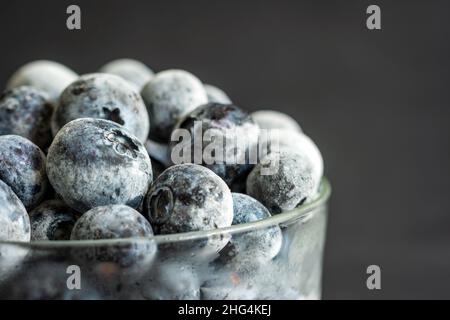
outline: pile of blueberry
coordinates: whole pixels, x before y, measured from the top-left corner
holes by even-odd
[[[323,172],[323,160],[314,142],[303,133],[297,122],[287,115],[274,111],[260,111],[250,114],[233,104],[228,96],[219,88],[203,83],[191,73],[181,70],[168,70],[156,73],[138,61],[125,59],[110,62],[95,73],[80,76],[66,67],[51,61],[36,61],[23,66],[10,78],[6,90],[0,97],[0,241],[87,240],[151,237],[155,234],[171,234],[216,229],[259,220],[294,209],[317,195]],[[174,132],[181,129],[192,134],[191,139],[183,142],[184,150],[195,150],[196,123],[201,123],[202,132],[210,129],[219,134],[232,132],[244,142],[243,158],[262,142],[268,146],[267,153],[259,157],[257,162],[214,163],[187,157],[183,163],[175,163],[171,156],[180,147],[173,139]],[[256,233],[234,237],[213,238],[204,245],[220,255],[234,256],[239,251],[249,250],[261,260],[272,260],[281,248],[283,239],[279,227]],[[137,250],[102,252],[104,261],[112,260],[126,266],[136,260]],[[261,131],[278,129],[278,143],[275,149],[271,136],[262,138]],[[277,161],[277,170],[272,174],[262,174],[270,161]],[[147,248],[139,254],[153,257],[157,247]]]

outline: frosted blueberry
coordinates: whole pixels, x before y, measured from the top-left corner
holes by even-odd
[[[300,125],[293,118],[286,114],[277,111],[269,110],[262,110],[251,113],[251,115],[254,121],[259,125],[261,129],[283,129],[290,130],[296,132],[302,132]]]
[[[204,167],[193,164],[182,164],[170,167],[157,178],[152,185],[145,199],[144,212],[159,234],[170,234],[194,231],[209,230],[231,226],[233,218],[233,203],[231,193],[224,181],[210,170]],[[209,246],[218,251],[225,245],[228,239],[209,239]]]
[[[208,99],[208,102],[212,103],[231,104],[232,102],[228,96],[224,91],[217,87],[212,85],[207,84],[203,84],[206,91]]]
[[[121,77],[129,82],[135,86],[137,90],[141,90],[144,85],[153,78],[154,72],[144,64],[139,61],[131,59],[118,59],[105,64],[100,70],[101,73],[106,73],[115,75]]]
[[[42,201],[46,193],[48,184],[45,167],[46,167],[46,160],[44,154],[39,147],[27,139],[16,135],[5,135],[0,137],[0,179],[4,182],[9,185],[27,209],[32,209]]]
[[[273,151],[272,143],[276,136],[278,137],[278,146],[280,150],[288,150],[291,152],[296,152],[307,158],[310,162],[312,167],[312,173],[314,185],[314,190],[317,191],[320,185],[324,170],[324,165],[323,158],[319,149],[312,139],[305,134],[300,132],[294,132],[290,130],[283,129],[281,130],[277,130],[277,135],[271,135],[263,137],[260,141],[260,143],[267,143],[261,141],[267,141],[268,149],[269,153]]]
[[[47,93],[51,102],[55,104],[58,100],[61,93],[67,86],[78,78],[78,75],[67,67],[53,61],[39,60],[27,64],[18,69],[9,80],[7,84],[8,89],[24,86],[31,86]]]
[[[144,145],[135,137],[121,126],[111,121],[99,119],[76,119],[69,123],[59,131],[49,149],[47,164],[48,177],[55,191],[63,198],[65,203],[79,212],[84,212],[94,207],[112,204],[125,204],[133,208],[139,208],[152,180],[152,169],[150,159]]]
[[[260,163],[256,165],[250,173],[247,179],[247,194],[258,200],[269,209],[272,214],[276,214],[293,209],[300,205],[309,197],[313,195],[315,186],[314,182],[312,165],[308,158],[288,149],[283,149],[278,153],[271,153],[262,159]],[[271,174],[262,174],[262,169],[269,163],[277,163],[277,170]]]
[[[92,251],[87,248],[78,252],[83,258],[100,262],[110,262],[118,264],[121,267],[131,267],[137,263],[150,262],[153,258],[156,251],[156,245],[154,241],[139,240],[131,238],[147,238],[153,236],[153,231],[149,222],[137,211],[125,205],[110,205],[106,206],[97,207],[86,212],[79,218],[74,227],[71,234],[71,240],[89,240],[112,239],[127,239],[122,243],[103,245],[103,247],[91,248]]]
[[[26,210],[22,203],[9,186],[0,180],[0,241],[30,241],[30,221]]]
[[[227,254],[231,254],[237,256],[245,255],[253,260],[258,260],[262,262],[269,260],[276,256],[280,250],[282,242],[282,233],[278,226],[277,226],[235,234],[233,236],[226,248]],[[234,212],[233,225],[255,222],[261,220],[271,217],[270,212],[257,200],[247,195],[238,193],[233,193],[233,204]]]
[[[213,103],[210,103],[199,107],[185,116],[178,124],[174,131],[175,135],[181,128],[190,131],[190,141],[174,141],[171,143],[172,151],[172,161],[174,155],[180,155],[180,159],[188,159],[188,161],[198,163],[195,157],[198,141],[200,141],[200,148],[201,164],[210,169],[224,180],[228,185],[232,185],[234,181],[247,173],[253,166],[250,161],[249,154],[252,149],[256,147],[258,140],[259,129],[248,114],[236,106]],[[190,154],[186,157],[185,152]]]
[[[60,101],[54,113],[52,120],[52,129],[54,136],[59,131],[61,127],[73,120],[80,118],[94,118],[110,120],[121,125],[145,143],[149,132],[149,120],[147,111],[144,103],[138,92],[126,81],[118,76],[107,74],[88,74],[81,77],[65,89],[61,96]]]
[[[202,83],[195,76],[188,72],[181,70],[167,70],[156,74],[154,78],[145,85],[141,93],[150,115],[151,127],[151,137],[167,143],[169,140],[172,130],[181,117],[192,110],[201,105],[207,103],[207,95]]]
[[[0,180],[0,241],[9,241],[26,242],[30,241],[30,221],[27,212],[25,208],[19,199],[14,193],[9,186]],[[0,283],[18,266],[28,251],[12,245],[0,244]]]
[[[32,87],[22,86],[4,92],[0,97],[0,135],[5,135],[12,134],[21,136],[30,140],[42,149],[47,148],[51,142],[52,136],[50,125],[51,116],[53,112],[53,108],[52,104],[48,102],[46,93]]]
[[[38,240],[69,240],[74,225],[80,215],[80,214],[70,208],[61,201],[59,200],[51,200],[44,202],[30,212],[31,232],[31,240],[35,241]]]

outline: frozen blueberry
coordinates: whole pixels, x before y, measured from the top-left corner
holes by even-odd
[[[110,62],[103,66],[99,71],[103,73],[113,74],[121,77],[131,83],[139,90],[149,81],[153,78],[154,72],[144,64],[136,60],[130,59],[119,59]]]
[[[276,214],[293,209],[300,205],[309,197],[313,195],[315,186],[314,182],[312,165],[308,158],[296,152],[289,149],[284,149],[279,152],[273,152],[262,159],[260,163],[256,165],[250,173],[247,179],[247,194],[258,200],[269,209],[272,214]],[[265,171],[271,165],[272,169]]]
[[[5,135],[12,134],[21,136],[30,140],[42,149],[47,148],[51,142],[52,136],[50,125],[51,116],[53,112],[53,108],[52,104],[48,102],[48,97],[46,93],[32,87],[22,86],[4,92],[0,97],[0,135]]]
[[[46,193],[48,184],[45,167],[46,163],[45,155],[40,148],[27,139],[16,135],[5,135],[0,137],[0,179],[9,185],[25,206],[28,209],[32,209],[42,201]]]
[[[110,205],[95,208],[88,211],[81,216],[76,223],[72,231],[71,240],[89,240],[112,239],[128,239],[121,243],[94,247],[92,251],[87,249],[80,251],[86,259],[98,262],[110,262],[118,264],[121,267],[129,267],[142,262],[150,262],[153,258],[156,251],[156,242],[143,239],[141,241],[131,238],[147,238],[153,236],[153,231],[149,222],[137,211],[125,205]]]
[[[251,115],[254,121],[259,125],[261,129],[283,129],[290,130],[296,132],[302,132],[300,125],[294,119],[288,115],[277,111],[269,110],[262,110],[251,113]]]
[[[26,242],[30,241],[30,221],[26,210],[22,203],[9,186],[0,180],[0,241],[11,241]],[[0,284],[4,279],[4,277],[8,276],[17,266],[26,254],[26,251],[12,245],[0,244]]]
[[[209,230],[231,226],[233,215],[233,206],[231,192],[223,180],[207,168],[193,164],[183,164],[170,167],[159,176],[152,185],[145,199],[144,212],[159,234],[170,234],[204,230]],[[218,251],[225,245],[228,239],[209,239],[208,246]]]
[[[199,107],[185,116],[175,129],[172,135],[171,152],[172,161],[177,163],[182,162],[191,162],[201,164],[210,169],[222,178],[228,185],[232,185],[233,181],[246,174],[252,167],[250,159],[250,151],[257,145],[258,139],[259,129],[248,114],[236,106],[213,103],[210,103]],[[186,130],[190,131],[189,140],[185,141],[185,137],[181,134]]]
[[[30,221],[26,210],[22,203],[9,186],[0,180],[0,231],[0,241],[30,241]]]
[[[80,215],[80,214],[70,208],[61,201],[59,200],[49,200],[41,204],[30,213],[31,229],[31,240],[69,240],[74,225]]]
[[[78,78],[77,74],[68,68],[56,62],[43,60],[39,60],[27,64],[18,69],[9,80],[7,86],[8,89],[24,86],[31,86],[47,93],[51,102],[55,104],[58,100],[61,93],[67,86]]]
[[[282,236],[280,228],[277,225],[272,227],[259,229],[238,234],[234,234],[228,245],[228,254],[239,255],[244,255],[254,260],[266,261],[271,259],[277,255],[280,250],[282,242]],[[233,193],[233,204],[234,212],[233,225],[243,224],[262,220],[271,217],[270,212],[257,200],[247,195],[238,193]]]
[[[226,93],[224,91],[217,87],[212,85],[207,84],[203,84],[206,91],[208,99],[208,102],[213,103],[230,104],[232,103],[230,99]]]
[[[52,129],[54,136],[59,131],[61,127],[73,120],[80,118],[96,118],[110,120],[123,126],[142,141],[145,142],[149,132],[149,120],[147,111],[144,103],[138,92],[129,83],[118,76],[106,74],[88,74],[81,77],[65,89],[61,96],[60,101],[54,113],[52,120]]]
[[[207,103],[207,95],[202,83],[193,75],[188,72],[181,70],[167,70],[156,74],[154,78],[145,85],[141,93],[150,115],[151,125],[151,136],[159,140],[168,143],[171,132],[175,125],[183,115],[191,111],[201,105]]]
[[[323,159],[320,151],[314,142],[306,135],[300,132],[294,132],[290,130],[282,129],[275,132],[269,132],[269,134],[264,136],[260,135],[260,143],[264,144],[267,140],[268,152],[277,152],[276,147],[280,150],[286,149],[292,152],[297,152],[308,159],[312,166],[312,172],[314,184],[314,191],[318,190],[323,176],[324,166]],[[277,144],[274,145],[275,139],[276,139]]]
[[[148,154],[143,144],[135,137],[121,126],[111,121],[99,119],[76,119],[69,123],[59,131],[49,149],[47,164],[48,177],[55,191],[63,198],[65,203],[79,212],[84,212],[94,207],[112,204],[125,204],[133,208],[139,208],[152,180],[152,168]]]

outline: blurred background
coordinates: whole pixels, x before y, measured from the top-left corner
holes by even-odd
[[[39,59],[57,60],[82,74],[95,71],[109,60],[126,57],[141,60],[156,71],[172,68],[188,69],[203,81],[218,86],[225,90],[236,104],[248,110],[267,108],[285,112],[296,118],[321,149],[325,160],[327,175],[333,186],[323,280],[325,299],[349,299],[450,298],[450,152],[450,26],[448,1],[302,1],[172,1],[105,0],[87,1],[41,1],[4,1],[0,13],[0,86],[4,87],[9,76],[24,63]],[[66,27],[66,7],[78,3],[82,12],[82,31],[69,31]],[[371,31],[366,28],[366,9],[371,3],[381,6],[382,31]],[[381,290],[368,291],[366,268],[373,263],[381,267]]]

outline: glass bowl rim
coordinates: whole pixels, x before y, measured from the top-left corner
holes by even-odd
[[[170,243],[197,240],[228,234],[242,233],[284,224],[288,222],[301,220],[305,221],[311,218],[320,207],[326,204],[331,194],[331,186],[327,178],[324,177],[321,182],[318,196],[312,201],[290,211],[274,215],[269,218],[253,222],[243,224],[235,225],[229,227],[210,230],[195,231],[183,233],[160,235],[156,235],[151,237],[141,238],[102,239],[94,240],[63,240],[57,241],[43,240],[26,242],[10,241],[0,241],[0,245],[13,245],[28,248],[39,249],[58,248],[77,247],[128,244],[130,243],[154,241],[157,243]]]

